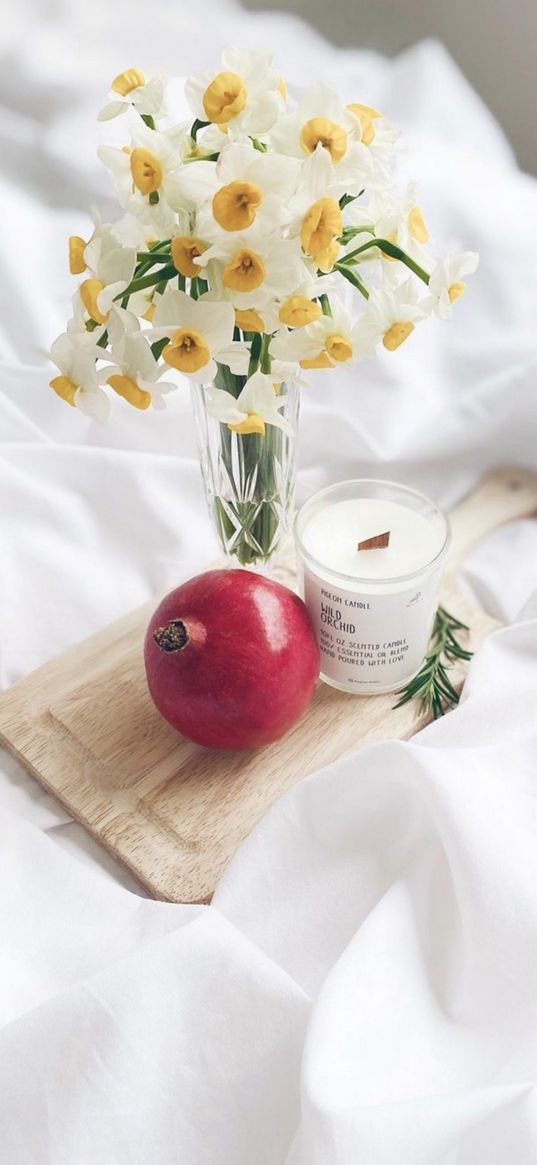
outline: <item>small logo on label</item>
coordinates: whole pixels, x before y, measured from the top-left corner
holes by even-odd
[[[417,591],[409,601],[406,605],[408,607],[422,601],[422,591]]]

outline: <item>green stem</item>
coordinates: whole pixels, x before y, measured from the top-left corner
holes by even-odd
[[[204,161],[217,160],[220,156],[218,152],[212,152],[214,153],[200,155],[200,156],[189,157],[185,158],[183,164],[194,164],[199,161],[204,160]]]
[[[270,373],[271,369],[271,361],[270,350],[271,335],[264,334],[262,338],[260,357],[260,368],[263,373]]]
[[[349,281],[362,295],[365,299],[369,299],[369,292],[367,288],[355,271],[345,268],[342,261],[342,263],[335,263],[335,269],[339,271],[347,281]]]
[[[267,425],[265,434],[236,434],[223,423],[220,427],[220,459],[226,471],[226,493],[213,499],[214,514],[224,548],[244,567],[253,566],[267,559],[274,549],[280,525],[280,512],[288,510],[289,498],[281,496],[281,486],[277,468],[287,454],[286,443],[291,439],[275,426]],[[219,365],[215,384],[238,397],[246,378],[233,375],[227,366]],[[254,357],[259,356],[263,345],[266,365],[269,338],[256,334]]]
[[[149,262],[150,266],[156,263],[170,263],[170,252],[164,253],[158,253],[154,251],[150,251],[146,252],[137,252],[137,262],[145,265]]]
[[[196,118],[191,128],[190,135],[194,141],[197,141],[197,135],[200,129],[204,128],[210,124],[210,122],[201,120]]]
[[[177,271],[175,267],[171,266],[161,268],[158,272],[138,279],[134,279],[128,287],[119,295],[115,297],[116,300],[128,297],[135,292],[139,291],[162,282],[164,283],[177,275]]]
[[[152,130],[156,130],[156,125],[154,119],[151,115],[145,114],[141,114],[141,118],[144,123]]]
[[[343,245],[345,245],[358,235],[362,233],[366,233],[374,235],[374,225],[366,225],[359,227],[345,227],[338,241]]]
[[[339,270],[342,264],[347,264],[361,254],[375,246],[387,255],[402,262],[420,278],[424,283],[429,284],[430,275],[404,251],[400,248],[388,240],[383,239],[373,238],[360,247],[349,253],[341,260],[341,264],[336,265]]]
[[[323,315],[330,317],[332,314],[331,308],[328,296],[325,294],[321,294],[319,297],[319,303],[320,303]]]
[[[262,343],[262,337],[260,333],[255,333],[251,342],[250,351],[250,357],[247,376],[249,377],[253,375],[258,368],[260,359]]]

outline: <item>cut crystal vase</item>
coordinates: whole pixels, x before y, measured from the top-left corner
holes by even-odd
[[[196,424],[200,462],[209,512],[221,546],[231,565],[262,570],[272,563],[282,540],[291,528],[294,501],[296,440],[299,410],[299,388],[295,382],[282,382],[279,392],[284,402],[279,412],[291,429],[287,432],[267,423],[264,435],[254,433],[242,434],[232,430],[209,413],[207,407],[207,386],[195,383],[192,387],[192,399]]]

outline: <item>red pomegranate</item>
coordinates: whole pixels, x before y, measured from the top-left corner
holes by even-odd
[[[311,699],[320,666],[319,650],[305,605],[299,597],[284,586],[244,570],[215,570],[196,576],[170,593],[157,608],[147,628],[144,652],[149,691],[158,710],[179,732],[206,747],[247,749],[265,745],[280,738],[302,714]]]

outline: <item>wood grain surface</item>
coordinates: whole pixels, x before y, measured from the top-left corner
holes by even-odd
[[[156,601],[139,608],[25,678],[0,697],[0,741],[156,898],[184,902],[208,901],[236,849],[270,805],[300,778],[378,739],[407,739],[423,726],[411,704],[393,711],[394,695],[354,696],[319,683],[312,704],[299,723],[279,742],[253,753],[205,750],[184,739],[162,720],[151,702],[146,687],[142,653],[144,631]],[[537,512],[537,476],[522,470],[502,470],[486,478],[450,515],[453,539],[441,597],[446,606],[471,626],[470,647],[474,650],[499,623],[469,602],[459,590],[456,571],[463,556],[483,535],[505,523]],[[279,567],[275,575],[292,584],[293,565],[290,556]],[[458,687],[463,684],[465,664],[452,670]]]

